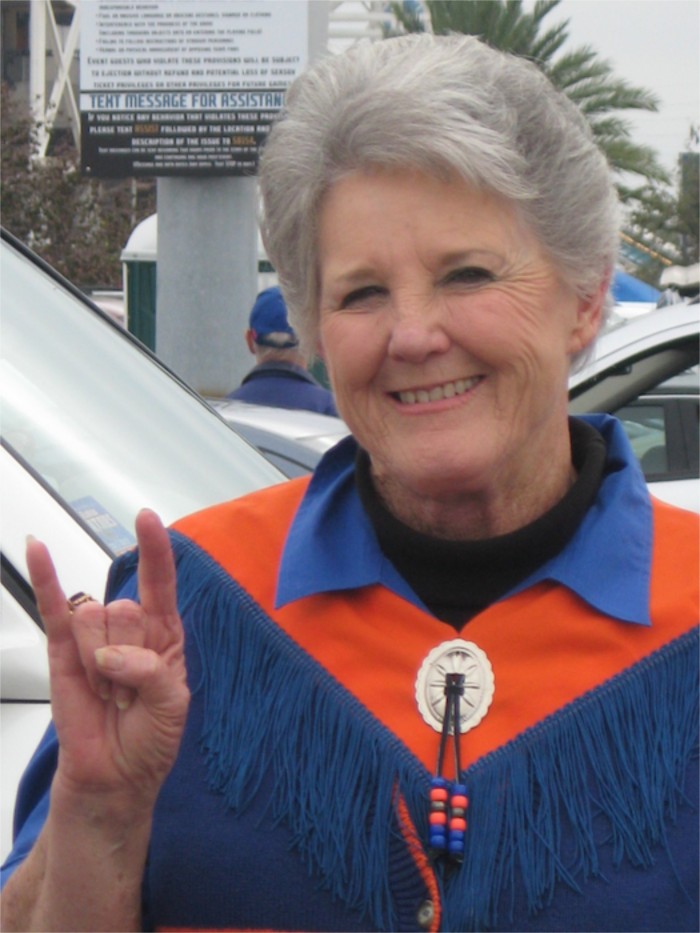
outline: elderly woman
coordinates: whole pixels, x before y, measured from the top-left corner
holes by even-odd
[[[149,511],[138,518],[139,551],[114,565],[107,600],[68,608],[44,546],[30,541],[27,558],[50,642],[55,726],[36,754],[18,801],[18,834],[5,893],[5,929],[447,930],[686,930],[697,929],[697,828],[694,744],[697,725],[697,525],[693,516],[651,500],[621,428],[612,417],[567,418],[567,378],[571,365],[589,350],[604,315],[617,237],[616,203],[607,167],[579,113],[532,65],[488,49],[475,39],[420,36],[363,46],[322,62],[296,81],[261,165],[265,241],[299,332],[326,360],[340,411],[354,435],[327,454],[310,480],[293,481],[181,520],[167,534]]]

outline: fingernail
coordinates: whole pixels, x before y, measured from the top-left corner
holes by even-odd
[[[103,647],[95,650],[95,659],[98,666],[104,670],[114,671],[118,671],[122,669],[124,665],[124,659],[122,655],[117,649],[110,647]]]
[[[123,695],[118,695],[115,699],[115,703],[118,709],[124,711],[128,709],[131,704],[131,697]]]

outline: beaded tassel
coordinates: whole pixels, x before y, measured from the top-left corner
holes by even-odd
[[[458,782],[461,771],[460,748],[460,715],[459,704],[464,688],[464,676],[460,674],[447,674],[445,688],[446,703],[436,773],[431,782],[429,794],[429,845],[434,856],[446,856],[457,863],[463,860],[466,828],[466,811],[468,804],[465,785]],[[450,781],[442,776],[445,752],[450,734],[452,734],[455,759],[455,781]]]
[[[448,816],[449,782],[440,776],[435,776],[432,780],[429,795],[430,804],[429,817],[429,841],[430,847],[437,855],[448,850]]]
[[[454,860],[461,861],[464,855],[465,837],[467,825],[466,818],[466,811],[468,804],[468,799],[466,795],[466,786],[456,782],[451,785],[450,792],[448,829],[448,852]]]

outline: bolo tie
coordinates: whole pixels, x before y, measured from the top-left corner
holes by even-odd
[[[462,778],[462,735],[478,724],[487,713],[494,693],[494,675],[488,657],[476,644],[455,638],[432,649],[423,662],[416,678],[415,691],[418,707],[423,718],[440,736],[435,772],[430,782],[428,797],[428,846],[430,855],[458,865],[464,859],[468,805],[467,787]],[[453,778],[446,777],[450,745],[453,757]]]

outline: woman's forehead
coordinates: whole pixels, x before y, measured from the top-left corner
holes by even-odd
[[[327,192],[319,213],[317,246],[320,260],[325,263],[332,257],[357,257],[366,249],[383,248],[389,255],[394,241],[405,248],[409,242],[421,242],[423,248],[449,255],[482,250],[500,252],[525,240],[531,243],[536,239],[526,226],[517,205],[493,193],[477,189],[456,178],[445,180],[411,170],[388,172],[356,172],[340,180]]]

